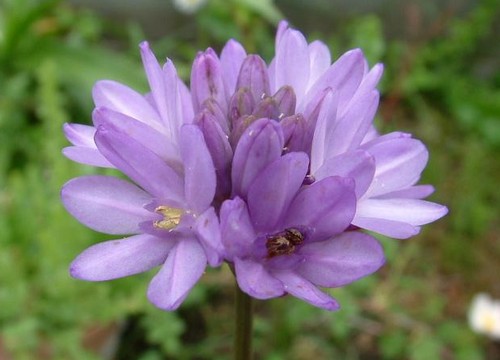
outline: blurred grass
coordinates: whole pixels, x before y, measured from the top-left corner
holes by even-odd
[[[117,359],[230,359],[232,340],[232,278],[227,268],[209,271],[177,313],[161,313],[146,302],[144,293],[151,273],[106,283],[86,283],[70,279],[66,267],[77,254],[90,245],[105,238],[85,228],[68,215],[58,201],[61,184],[73,177],[97,171],[68,161],[59,152],[66,144],[61,128],[64,122],[88,123],[92,107],[90,88],[97,79],[108,78],[120,81],[140,90],[147,89],[135,44],[145,35],[135,23],[120,27],[82,8],[75,9],[60,1],[4,0],[0,7],[0,359],[88,359],[105,357],[113,346],[95,340],[91,335],[110,328],[118,336]],[[426,32],[424,37],[414,41],[386,40],[383,22],[373,14],[347,20],[346,30],[332,34],[317,34],[309,39],[323,39],[336,55],[350,47],[362,47],[372,65],[379,61],[385,62],[382,103],[377,122],[384,131],[399,129],[410,132],[430,146],[431,159],[422,181],[436,185],[435,201],[449,205],[450,213],[446,218],[425,228],[421,235],[404,243],[382,238],[389,262],[379,274],[333,292],[344,307],[339,313],[325,313],[291,297],[256,303],[255,344],[257,357],[263,359],[402,359],[495,359],[500,353],[498,346],[470,332],[465,318],[470,296],[482,290],[500,297],[498,277],[500,254],[498,216],[500,168],[498,157],[500,145],[500,76],[497,58],[492,69],[486,65],[494,47],[494,27],[500,8],[497,0],[483,0],[462,18],[446,18],[436,32]],[[185,78],[189,72],[190,61],[198,49],[212,46],[217,49],[230,37],[236,37],[249,49],[273,57],[274,28],[279,12],[270,1],[250,2],[213,0],[192,19],[198,32],[188,41],[178,34],[168,35],[152,44],[158,56],[173,58]]]

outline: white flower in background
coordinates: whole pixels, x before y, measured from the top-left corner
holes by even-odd
[[[207,0],[173,0],[174,7],[179,11],[186,14],[191,14],[195,12],[207,2]]]
[[[488,294],[481,293],[476,295],[473,300],[469,310],[469,322],[470,326],[475,332],[486,335],[494,339],[500,339],[500,301],[492,299]]]

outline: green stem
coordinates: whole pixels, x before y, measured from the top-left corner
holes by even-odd
[[[235,360],[250,360],[252,357],[252,349],[251,345],[252,337],[252,298],[239,289],[238,283],[235,288],[236,297],[235,295],[236,315],[235,344],[234,352],[235,356]]]

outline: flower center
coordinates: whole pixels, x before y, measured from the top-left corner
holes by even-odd
[[[304,237],[302,233],[298,230],[293,228],[288,228],[283,231],[273,235],[267,236],[266,246],[269,259],[270,258],[281,255],[288,255],[292,254],[295,250],[296,246],[302,244]]]
[[[181,218],[184,213],[182,209],[167,207],[168,206],[158,206],[154,211],[164,216],[163,220],[158,220],[153,223],[154,227],[158,229],[171,230],[177,226],[180,222]]]

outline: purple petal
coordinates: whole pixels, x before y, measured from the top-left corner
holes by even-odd
[[[412,186],[404,189],[391,192],[381,195],[376,197],[376,199],[381,199],[402,198],[417,199],[421,199],[425,198],[430,195],[434,192],[434,187],[431,185],[415,185],[417,186]]]
[[[339,176],[351,178],[355,180],[355,193],[358,198],[364,194],[372,182],[375,171],[375,160],[368,152],[361,150],[358,150],[349,152],[336,156],[325,161],[321,167],[317,171],[312,174],[317,181],[330,176]]]
[[[184,187],[185,198],[190,210],[198,214],[206,210],[210,205],[215,194],[216,180],[214,167],[210,153],[206,145],[201,130],[195,125],[185,124],[181,130],[181,137],[180,148],[182,159],[184,164],[185,188]]]
[[[308,47],[309,52],[310,64],[310,73],[308,85],[308,88],[310,88],[320,76],[324,74],[329,67],[331,63],[331,59],[330,52],[328,48],[325,44],[320,41],[313,41]]]
[[[226,89],[226,94],[233,94],[236,90],[236,84],[239,72],[242,64],[247,55],[245,50],[242,45],[234,40],[229,40],[221,51],[220,60],[222,67]]]
[[[125,115],[106,108],[96,108],[93,113],[93,119],[96,127],[103,125],[105,127],[121,133],[125,134],[147,148],[160,157],[168,162],[168,161],[175,162],[180,160],[179,150],[173,145],[165,135],[147,125]]]
[[[174,243],[166,239],[159,238],[151,235],[142,234],[118,240],[107,241],[90,247],[80,254],[72,263],[70,267],[70,273],[72,277],[84,280],[93,281],[105,281],[128,276],[144,272],[163,264],[168,254]]]
[[[272,163],[261,172],[254,180],[249,188],[248,195],[248,206],[255,229],[259,232],[268,232],[274,230],[278,222],[287,208],[303,182],[308,170],[308,156],[304,153],[294,152],[284,156]]]
[[[284,289],[281,282],[269,274],[269,273],[263,265],[257,262],[250,260],[244,260],[239,258],[235,258],[234,263],[235,265],[236,277],[238,284],[242,291],[257,299],[268,299],[278,297],[284,295]]]
[[[415,226],[422,225],[432,222],[444,216],[447,212],[447,208],[439,204],[417,199],[365,199],[359,202],[356,215],[362,217],[366,217],[379,218],[408,223]]]
[[[315,306],[331,311],[338,310],[340,307],[336,300],[327,294],[321,291],[315,286],[305,279],[298,275],[290,271],[277,271],[272,273],[283,283],[286,292]]]
[[[365,196],[375,197],[393,191],[405,188],[412,185],[417,182],[428,160],[428,152],[426,148],[420,141],[409,138],[397,138],[381,142],[367,148],[367,151],[374,156],[376,165],[376,171],[373,181]]]
[[[349,178],[333,177],[328,177],[302,189],[298,194],[291,204],[284,222],[285,227],[298,227],[303,226],[312,230],[307,241],[321,241],[340,233],[348,227],[355,213],[356,199],[354,192],[354,184],[353,180]]]
[[[195,122],[200,128],[203,133],[206,144],[212,158],[215,170],[217,181],[216,197],[228,198],[231,192],[231,163],[233,156],[233,152],[226,135],[212,115],[204,111],[200,115]]]
[[[352,224],[360,228],[372,231],[392,238],[399,239],[406,239],[413,236],[417,235],[420,231],[420,227],[411,225],[407,223],[379,218],[372,218],[357,216],[354,217]]]
[[[191,289],[201,277],[206,268],[207,260],[203,248],[195,239],[189,238],[185,238],[180,240],[174,248],[170,252],[162,268],[152,280],[149,286],[147,295],[149,300],[156,306],[161,309],[170,311],[178,308],[187,296]]]
[[[255,102],[252,94],[249,88],[245,87],[238,89],[232,96],[229,103],[228,112],[229,121],[234,129],[237,121],[244,116],[252,113],[255,106]]]
[[[246,198],[248,188],[257,175],[269,164],[281,156],[283,145],[283,134],[280,125],[274,121],[266,119],[262,119],[256,121],[244,132],[239,141],[235,150],[232,169],[233,195],[238,195]]]
[[[338,95],[329,90],[321,94],[310,104],[307,110],[308,128],[308,135],[312,134],[311,153],[311,173],[314,174],[323,164],[326,159],[328,159],[327,154],[328,148],[333,145],[328,142],[331,135],[335,128],[337,121]]]
[[[376,271],[383,265],[385,261],[383,249],[376,239],[366,234],[359,232],[345,232],[336,237],[326,241],[311,243],[304,246],[300,249],[300,255],[304,256],[305,260],[301,263],[297,271],[300,275],[316,285],[324,287],[337,287],[346,285],[372,273]]]
[[[115,111],[119,112],[136,119],[149,125],[156,128],[160,127],[161,121],[158,113],[142,95],[126,86],[114,81],[107,80],[103,80],[96,83],[92,91],[94,102],[97,107],[105,107]]]
[[[213,207],[211,207],[199,216],[195,224],[195,231],[201,241],[201,244],[204,248],[207,259],[210,266],[214,267],[218,266],[222,263],[224,254],[224,248],[221,239],[221,233],[218,218]]]
[[[359,98],[359,101],[348,109],[342,117],[338,119],[334,129],[326,140],[326,144],[331,144],[325,152],[327,158],[331,157],[356,148],[360,145],[371,125],[377,109],[379,101],[379,92],[375,90],[365,94]]]
[[[364,94],[369,93],[376,89],[376,87],[383,73],[383,64],[378,63],[374,66],[364,77],[359,87],[354,95],[350,101],[348,107],[352,106],[354,104],[358,103],[360,97],[364,96]]]
[[[97,129],[93,126],[78,124],[65,123],[63,126],[63,129],[65,136],[73,145],[87,147],[97,149],[94,140],[94,136]]]
[[[281,119],[288,116],[295,114],[296,102],[296,96],[294,90],[289,86],[284,86],[279,89],[272,97],[278,108],[279,112],[278,118]]]
[[[202,105],[205,100],[212,98],[222,106],[220,107],[227,108],[227,101],[224,87],[221,63],[212,49],[209,49],[204,52],[198,54],[193,64],[191,75],[191,88],[193,104],[195,111],[196,112],[200,110]]]
[[[169,119],[167,100],[168,96],[169,96],[165,82],[165,75],[155,56],[149,46],[148,42],[145,41],[140,44],[141,57],[151,90],[151,95],[157,110],[163,123],[166,123],[167,119]]]
[[[63,155],[72,160],[79,163],[98,167],[113,168],[115,167],[99,152],[97,148],[93,148],[80,146],[71,146],[63,149],[62,151]]]
[[[445,215],[448,211],[446,207],[438,204],[421,200],[411,199],[389,199],[385,200],[371,199],[364,199],[358,202],[357,214],[351,223],[361,228],[377,232],[384,235],[400,239],[404,239],[418,234],[419,230],[419,226],[435,221]]]
[[[271,78],[274,76],[272,83],[274,91],[285,85],[291,86],[299,99],[304,95],[309,78],[310,65],[308,47],[307,41],[299,31],[288,29],[282,35],[277,45],[276,50],[275,64],[273,68],[274,75],[270,73]]]
[[[96,133],[95,141],[101,153],[114,165],[145,190],[155,197],[166,200],[178,202],[181,207],[184,205],[184,186],[183,181],[180,176],[157,155],[133,139],[119,132],[101,126]]]
[[[284,146],[287,151],[306,151],[306,145],[307,141],[306,136],[306,130],[308,126],[306,121],[304,117],[300,114],[296,114],[284,118],[279,122],[282,127],[284,135]]]
[[[265,95],[270,95],[269,80],[266,64],[262,58],[257,55],[249,55],[243,62],[239,73],[236,88],[249,88],[255,102],[258,103]]]
[[[85,225],[97,231],[112,234],[130,234],[139,232],[139,223],[152,219],[153,214],[142,208],[151,201],[151,197],[145,192],[136,186],[126,181],[117,178],[106,176],[85,176],[71,180],[64,185],[61,192],[62,201],[68,212]]]
[[[179,137],[179,132],[182,125],[186,120],[191,121],[193,120],[188,118],[193,116],[193,110],[190,101],[190,93],[185,94],[186,99],[183,102],[181,89],[184,85],[178,76],[174,64],[168,59],[163,68],[163,72],[165,80],[165,87],[167,90],[166,98],[164,99],[166,103],[167,117],[164,119],[165,127],[168,131],[169,139],[177,146]]]
[[[248,255],[251,251],[253,243],[257,236],[253,228],[246,205],[238,196],[234,199],[224,201],[220,211],[220,224],[222,241],[226,251],[226,257],[229,261],[233,261],[233,258],[239,256],[243,257]]]
[[[326,89],[330,88],[339,93],[339,105],[342,109],[346,105],[360,84],[364,74],[364,57],[362,52],[358,48],[345,53],[335,62],[331,66],[316,82],[307,92],[304,98],[298,105],[297,112],[302,112],[305,107],[316,97]]]

